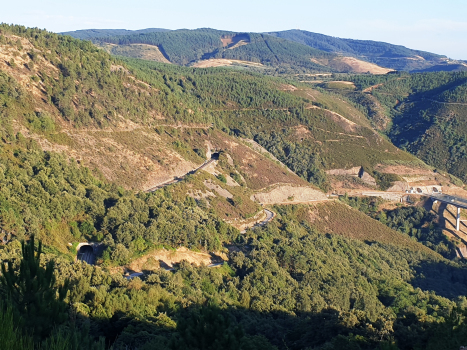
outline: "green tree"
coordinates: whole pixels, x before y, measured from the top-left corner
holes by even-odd
[[[33,333],[36,337],[43,338],[50,334],[54,326],[61,324],[67,319],[67,306],[64,300],[67,294],[69,282],[66,279],[63,285],[57,286],[54,274],[54,260],[47,262],[45,268],[41,266],[40,261],[42,250],[42,243],[39,241],[37,253],[35,251],[35,245],[34,236],[31,236],[29,242],[22,241],[22,259],[17,269],[11,261],[1,266],[2,274],[0,281],[1,291],[9,302],[13,305],[13,308],[24,321],[26,328]]]
[[[11,306],[4,305],[0,302],[0,349],[21,350],[29,350],[34,348],[32,338],[25,336],[21,335],[21,330],[15,324],[13,314],[13,310]]]

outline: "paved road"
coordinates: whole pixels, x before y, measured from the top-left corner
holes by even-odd
[[[256,224],[249,228],[248,229],[251,229],[255,227],[261,227],[265,225],[269,222],[273,220],[275,216],[275,213],[270,210],[266,209],[264,209],[264,211],[266,214],[266,218],[262,221]],[[246,233],[247,229],[246,229],[240,232],[243,233],[241,234]]]
[[[267,209],[264,210],[267,216],[266,219],[256,225],[257,226],[263,226],[267,224],[268,222],[272,221],[275,215],[275,213]]]
[[[457,102],[448,102],[440,101],[432,99],[427,98],[423,98],[422,100],[426,100],[437,103],[441,104],[450,105],[463,105],[463,106],[467,105],[467,103]]]
[[[212,268],[219,267],[224,265],[224,262],[220,262],[218,263],[214,263],[206,266],[209,268]]]
[[[144,192],[153,192],[157,190],[173,184],[177,183],[181,181],[188,175],[193,174],[202,169],[206,167],[210,164],[215,161],[219,159],[219,153],[214,153],[210,159],[206,161],[200,166],[198,168],[194,169],[186,174],[169,181],[165,182],[147,190]]]
[[[96,259],[94,252],[92,248],[88,246],[85,246],[80,248],[80,252],[78,254],[78,259],[86,262],[91,265],[93,265],[95,261],[95,257]],[[89,247],[89,249],[85,248],[83,247]]]
[[[441,202],[451,204],[464,209],[467,209],[467,199],[461,197],[448,195],[446,194],[431,194],[430,197]]]

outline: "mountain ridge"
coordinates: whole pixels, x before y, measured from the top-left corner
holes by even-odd
[[[315,52],[306,53],[324,56],[323,52],[340,56],[351,56],[390,69],[408,71],[418,71],[429,70],[441,71],[464,70],[463,61],[449,60],[446,56],[425,51],[412,49],[402,46],[379,41],[368,40],[346,39],[300,30],[288,30],[276,32],[255,33],[227,31],[208,28],[201,28],[192,30],[182,29],[177,30],[149,29],[119,32],[119,35],[112,35],[110,30],[102,32],[105,36],[91,30],[85,30],[61,33],[79,38],[85,37],[97,43],[104,42],[122,45],[131,43],[152,44],[160,48],[161,46],[160,40],[164,37],[164,33],[173,37],[174,32],[180,33],[176,40],[187,40],[180,37],[181,33],[215,33],[219,38],[243,35],[255,37],[262,34],[282,39],[321,51],[321,53]],[[235,58],[231,55],[221,54],[217,51],[223,46],[219,43],[212,45],[216,39],[210,35],[210,51],[203,51],[204,54],[191,59],[196,60],[211,58]],[[255,55],[253,61],[259,60],[263,63],[271,64],[271,59],[266,59],[260,55]],[[172,59],[173,63],[188,64],[175,55]],[[198,50],[203,48],[195,45],[192,49]],[[299,47],[294,47],[288,50],[297,51]],[[243,60],[248,61],[248,56],[243,56]],[[331,71],[337,67],[330,65]],[[183,46],[183,41],[178,43]],[[302,62],[299,66],[305,66]],[[156,39],[157,35],[160,39]]]

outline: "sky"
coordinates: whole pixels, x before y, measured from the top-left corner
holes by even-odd
[[[13,1],[3,2],[0,14],[0,22],[43,28],[55,32],[69,31],[83,29],[142,29],[146,28],[191,29],[206,27],[241,32],[261,32],[299,29],[344,38],[361,39],[382,41],[445,55],[451,58],[467,60],[467,0],[319,0],[237,0],[233,1],[213,0],[83,0],[21,0],[20,4]]]

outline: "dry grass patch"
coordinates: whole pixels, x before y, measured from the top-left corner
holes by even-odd
[[[340,235],[348,238],[357,239],[362,241],[373,242],[373,241],[401,246],[413,250],[433,253],[430,249],[404,235],[389,228],[378,221],[373,219],[361,212],[339,202],[322,203],[312,204],[306,207],[305,206],[300,209],[300,218],[308,222],[321,232]]]
[[[206,266],[213,263],[213,258],[209,253],[195,252],[183,247],[176,250],[159,249],[145,255],[131,262],[126,268],[135,272],[152,271],[160,269],[161,267],[166,268],[172,268],[177,264],[184,260],[196,266],[204,265]]]
[[[135,58],[146,60],[159,62],[166,63],[172,63],[163,55],[158,46],[145,44],[137,44],[119,45],[104,43],[99,46],[109,53],[116,55]]]
[[[202,60],[197,62],[192,65],[192,67],[199,68],[207,68],[214,67],[229,66],[237,64],[238,65],[244,65],[251,66],[260,67],[264,66],[260,63],[248,61],[239,60],[227,59],[208,59],[206,60]]]

